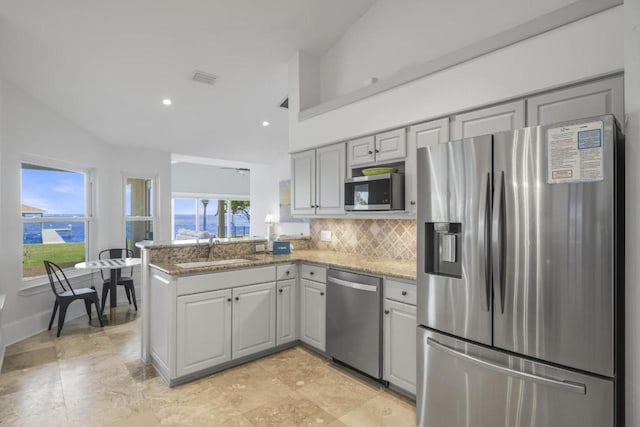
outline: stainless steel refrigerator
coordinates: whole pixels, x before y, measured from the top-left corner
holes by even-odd
[[[418,150],[418,425],[428,427],[601,427],[622,425],[623,315],[623,139],[613,115],[529,128],[429,146]]]

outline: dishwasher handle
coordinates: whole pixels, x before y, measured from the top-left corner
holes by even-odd
[[[354,289],[361,290],[369,292],[374,292],[374,293],[378,291],[378,287],[374,285],[370,285],[349,281],[341,279],[334,277],[328,277],[327,282],[337,285]]]

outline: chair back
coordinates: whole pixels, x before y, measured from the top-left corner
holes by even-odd
[[[101,251],[98,258],[101,260],[104,259],[133,258],[134,256],[133,250],[125,248],[113,248],[111,249],[106,249]],[[103,282],[107,277],[105,277],[104,270],[101,269],[100,271]],[[130,268],[129,277],[133,276],[133,267]],[[117,277],[120,277],[120,271]]]
[[[43,262],[45,266],[50,283],[54,294],[58,295],[68,290],[70,290],[75,295],[73,288],[72,288],[68,279],[62,269],[56,264],[50,261],[44,260]]]

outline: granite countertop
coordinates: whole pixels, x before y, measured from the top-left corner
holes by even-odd
[[[214,272],[231,269],[300,261],[319,264],[329,267],[341,268],[379,275],[409,280],[416,280],[416,262],[381,258],[369,257],[361,255],[340,252],[321,250],[296,250],[288,255],[275,255],[264,253],[241,255],[237,257],[247,259],[247,261],[230,264],[211,266],[204,266],[184,268],[177,266],[173,263],[154,263],[150,265],[170,275],[187,275],[201,273]]]

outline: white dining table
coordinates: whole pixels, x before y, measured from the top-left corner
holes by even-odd
[[[109,318],[110,324],[114,324],[117,320],[117,291],[118,271],[123,268],[141,265],[141,258],[115,258],[111,259],[91,260],[75,264],[75,268],[79,270],[85,270],[110,269],[110,316]],[[102,306],[102,311],[105,309]]]

